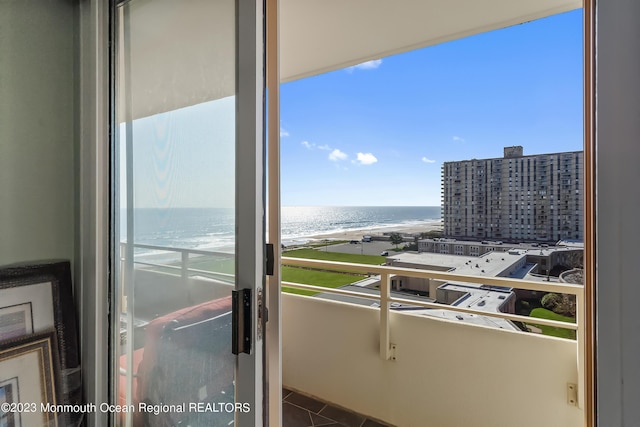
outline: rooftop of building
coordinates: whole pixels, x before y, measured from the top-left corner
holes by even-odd
[[[420,310],[413,311],[410,313],[440,318],[454,321],[458,321],[470,324],[496,328],[519,331],[520,329],[508,320],[494,317],[475,315],[476,314],[461,313],[449,310],[439,309],[434,309]]]
[[[455,270],[456,273],[473,275],[475,276],[496,277],[517,263],[523,260],[526,255],[526,251],[520,250],[512,250],[505,252],[491,251],[479,256],[452,255],[427,252],[413,253],[403,253],[387,257],[387,263],[394,266],[398,263],[415,265],[425,269],[432,266],[439,270],[443,267],[447,267],[449,272]]]
[[[556,246],[579,249],[584,249],[584,243],[582,240],[574,239],[564,239],[564,240],[557,241]]]
[[[531,158],[545,156],[552,156],[572,154],[578,154],[582,155],[584,151],[580,150],[579,151],[557,152],[551,153],[529,154],[525,154],[517,156],[507,157],[503,155],[503,157],[498,157],[479,159],[474,158],[470,159],[458,160],[447,161],[443,163],[443,167],[448,164],[455,163],[478,161],[509,160],[516,159]]]
[[[566,247],[537,247],[529,245],[522,248],[512,248],[508,245],[504,245],[504,251],[491,251],[479,256],[471,256],[444,254],[427,252],[405,252],[387,257],[387,263],[391,265],[403,264],[421,269],[435,269],[441,271],[454,271],[459,274],[466,274],[475,276],[494,277],[499,276],[536,281],[557,282],[557,278],[535,274],[536,263],[526,262],[527,255],[548,255],[556,251],[570,249]],[[488,312],[499,312],[501,308],[513,295],[512,288],[457,282],[446,282],[438,287],[439,290],[459,292],[460,296],[451,304]],[[444,309],[431,309],[421,308],[407,304],[391,303],[391,309],[406,311],[412,314],[429,316],[478,325],[513,330],[520,330],[512,322],[502,319],[472,314],[466,314]],[[379,275],[339,288],[345,290],[379,296]],[[366,306],[379,307],[379,302],[367,298],[329,293],[319,293],[316,297]],[[432,302],[436,300],[407,291],[391,291],[392,296],[405,299]],[[443,239],[449,242],[454,239]],[[476,244],[480,242],[466,242]]]
[[[422,315],[483,326],[512,330],[520,330],[512,322],[503,319],[464,313],[443,309],[431,309],[418,307],[407,304],[390,303],[392,310],[418,315]],[[501,303],[505,301],[497,298],[501,296],[508,296],[511,292],[467,288],[470,302],[475,301],[473,308],[489,311],[498,311],[493,309],[496,304],[486,302],[494,299]],[[379,302],[370,299],[359,297],[329,293],[320,293],[314,297],[348,303],[373,307],[379,307]],[[372,295],[379,295],[379,290],[373,288],[352,284],[340,287],[341,290],[364,293]],[[393,297],[419,301],[434,302],[434,299],[401,291],[390,291]],[[450,284],[449,286],[462,288],[462,285]],[[380,277],[370,278],[379,283]],[[484,305],[477,306],[482,300],[486,301]]]
[[[463,283],[449,282],[437,288],[441,290],[455,291],[460,293],[461,297],[450,304],[453,306],[457,306],[485,311],[499,312],[502,307],[511,294],[513,288],[506,288]]]
[[[561,251],[582,249],[578,247],[550,247],[546,248],[532,247],[528,249],[518,248],[512,248],[508,245],[504,245],[507,251],[492,251],[479,256],[443,254],[430,252],[406,252],[388,257],[387,261],[392,260],[391,265],[396,262],[414,265],[418,268],[429,269],[429,267],[441,271],[454,271],[461,274],[469,274],[477,276],[496,277],[511,267],[523,257],[530,256],[548,256],[554,252]],[[501,275],[504,277],[541,282],[559,282],[558,277],[533,273],[537,265],[535,262],[526,262],[517,268],[513,266],[508,273]]]
[[[584,248],[584,242],[576,239],[567,239],[559,241],[554,245],[536,242],[524,242],[512,243],[496,240],[484,240],[480,241],[472,240],[460,240],[453,238],[429,238],[418,240],[418,243],[425,243],[429,242],[438,243],[453,243],[468,246],[483,246],[494,247],[499,246],[505,249],[513,248],[515,249],[531,251],[536,250],[548,254],[556,251],[572,249],[573,250]]]
[[[325,292],[315,295],[316,297],[326,299],[360,305],[375,307],[381,306],[376,300],[360,297]],[[367,280],[367,286],[356,284],[351,284],[340,287],[339,289],[354,292],[362,293],[372,295],[380,295],[379,289],[372,287],[380,284],[380,276],[375,276]],[[392,297],[400,298],[425,302],[435,302],[435,299],[419,295],[410,291],[390,291]],[[392,309],[416,309],[416,306],[404,304],[392,303],[391,306]]]

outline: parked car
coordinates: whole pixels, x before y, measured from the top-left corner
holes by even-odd
[[[388,251],[384,251],[379,255],[384,256],[389,256],[389,252]]]
[[[357,240],[350,240],[350,244],[358,244],[361,243]]]

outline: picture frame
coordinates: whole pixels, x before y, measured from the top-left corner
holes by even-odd
[[[65,400],[78,401],[77,396],[71,396],[80,392],[79,357],[76,312],[73,296],[70,262],[65,260],[49,260],[17,264],[0,267],[0,344],[24,336],[28,336],[53,329],[56,331],[62,391],[70,396]]]
[[[30,300],[29,302],[21,303],[0,307],[0,341],[2,341],[16,338],[34,333],[33,320],[33,304]]]
[[[0,424],[4,427],[53,426],[58,426],[58,418],[55,411],[42,411],[41,404],[59,405],[58,379],[59,363],[55,330],[51,330],[47,332],[29,335],[0,343],[0,403],[12,405],[8,408],[4,404],[0,410]]]

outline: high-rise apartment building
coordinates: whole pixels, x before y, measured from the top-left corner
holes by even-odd
[[[583,239],[583,151],[530,155],[523,155],[523,146],[504,147],[504,158],[444,162],[442,169],[442,195],[444,234],[449,237],[475,239],[493,239],[507,241],[528,241],[553,242],[563,239]]]

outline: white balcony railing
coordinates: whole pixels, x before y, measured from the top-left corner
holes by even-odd
[[[583,408],[584,390],[584,332],[585,310],[583,286],[564,283],[548,283],[509,279],[500,277],[481,277],[444,272],[393,267],[381,265],[377,266],[362,264],[356,264],[299,258],[283,257],[282,264],[286,265],[320,269],[356,272],[364,274],[371,273],[380,275],[380,295],[374,295],[288,282],[283,282],[282,285],[295,288],[367,298],[379,301],[379,331],[380,357],[384,360],[390,360],[394,347],[391,341],[390,303],[399,303],[427,308],[444,309],[466,313],[567,329],[576,330],[575,361],[575,368],[577,392],[577,399],[575,403],[578,407]],[[576,296],[576,324],[536,318],[534,322],[531,317],[499,312],[482,311],[460,306],[456,306],[398,298],[390,296],[391,280],[393,275],[426,279],[431,279],[508,287],[536,291],[568,294]],[[526,336],[531,334],[521,332]]]
[[[215,256],[228,259],[233,259],[234,255],[229,253],[204,250],[171,247],[158,245],[142,244],[134,244],[134,249],[143,249],[162,252],[179,255],[175,260],[159,262],[160,261],[145,261],[141,256],[134,260],[134,264],[143,266],[158,267],[168,270],[173,270],[174,274],[179,274],[184,278],[196,274],[202,275],[206,277],[213,277],[232,282],[234,279],[234,275],[229,273],[198,269],[189,266],[192,259],[192,255],[199,256]],[[125,254],[126,242],[120,242],[121,254]],[[175,261],[180,261],[178,266]],[[122,257],[121,262],[126,261]]]
[[[400,311],[392,311],[389,316],[390,341],[394,346],[394,358],[386,361],[379,357],[378,346],[380,322],[377,308],[285,293],[281,297],[283,386],[399,427],[583,427],[583,410],[569,403],[570,386],[578,383],[578,372],[576,360],[577,341],[473,325]]]
[[[584,364],[584,299],[582,286],[563,283],[544,283],[496,277],[481,277],[426,270],[282,257],[282,264],[317,269],[381,275],[380,294],[376,295],[297,283],[282,282],[287,287],[359,297],[379,301],[379,309],[284,293],[282,300],[283,356],[283,381],[286,386],[396,425],[473,426],[535,426],[579,427],[582,419]],[[393,275],[498,286],[537,291],[570,294],[576,297],[576,324],[498,312],[487,312],[464,307],[393,297],[389,294]],[[458,323],[426,316],[418,316],[390,310],[391,302],[434,309],[440,309],[574,330],[577,340],[570,340]],[[134,260],[142,269],[160,267],[184,278],[196,276],[212,277],[229,284],[233,274],[192,268],[190,263],[199,256],[233,256],[206,251],[136,244],[135,247],[176,253],[171,262]],[[571,387],[577,387],[577,397],[572,397]],[[424,393],[431,399],[425,405]],[[372,345],[377,346],[373,360]]]

